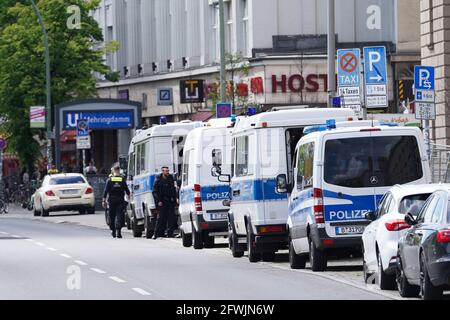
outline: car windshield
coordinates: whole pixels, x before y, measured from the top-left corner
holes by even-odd
[[[52,178],[49,183],[51,185],[56,185],[75,184],[82,184],[86,183],[86,182],[83,177],[79,176],[74,176],[70,177],[64,177]]]
[[[385,136],[381,137],[366,137],[330,140],[326,142],[325,149],[324,178],[327,183],[339,186],[351,188],[376,187],[391,186],[398,184],[403,184],[419,180],[423,175],[421,158],[417,141],[414,136]]]
[[[428,194],[423,194],[407,196],[402,199],[399,206],[399,213],[404,214],[410,213],[414,216],[416,217],[418,215],[426,201],[432,193],[426,193]]]

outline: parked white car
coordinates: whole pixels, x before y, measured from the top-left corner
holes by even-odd
[[[407,213],[417,216],[430,195],[437,190],[445,188],[450,188],[450,185],[436,184],[429,184],[425,185],[396,185],[389,190],[380,201],[379,205],[375,213],[371,212],[365,216],[370,220],[372,220],[371,225],[367,226],[362,236],[364,258],[363,262],[364,266],[364,279],[366,284],[373,275],[377,276],[376,280],[382,290],[395,289],[396,282],[395,279],[397,261],[398,241],[406,232],[410,227],[404,219]]]
[[[94,190],[83,175],[73,173],[69,174],[61,174],[47,175],[44,179],[41,187],[34,193],[34,216],[48,216],[50,212],[65,211],[77,211],[81,214],[87,213],[91,214],[95,214],[95,203]]]

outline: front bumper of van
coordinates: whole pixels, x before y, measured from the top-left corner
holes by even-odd
[[[346,249],[358,251],[362,250],[362,244],[361,237],[337,237],[333,238],[328,236],[326,232],[325,228],[319,228],[315,225],[311,225],[310,235],[312,240],[318,249],[322,250],[331,249]]]

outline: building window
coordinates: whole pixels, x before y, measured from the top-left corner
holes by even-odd
[[[242,5],[243,11],[242,9],[243,14],[242,21],[243,30],[242,31],[243,53],[244,56],[248,56],[249,44],[249,17],[248,0],[242,0]]]

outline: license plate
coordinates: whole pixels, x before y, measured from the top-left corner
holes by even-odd
[[[63,190],[62,193],[66,195],[66,194],[69,195],[77,194],[78,192],[78,190]]]
[[[361,234],[364,232],[365,228],[364,226],[346,226],[344,227],[336,227],[336,235],[342,235],[357,234]]]
[[[228,216],[227,213],[212,213],[211,216],[211,220],[226,220]]]

